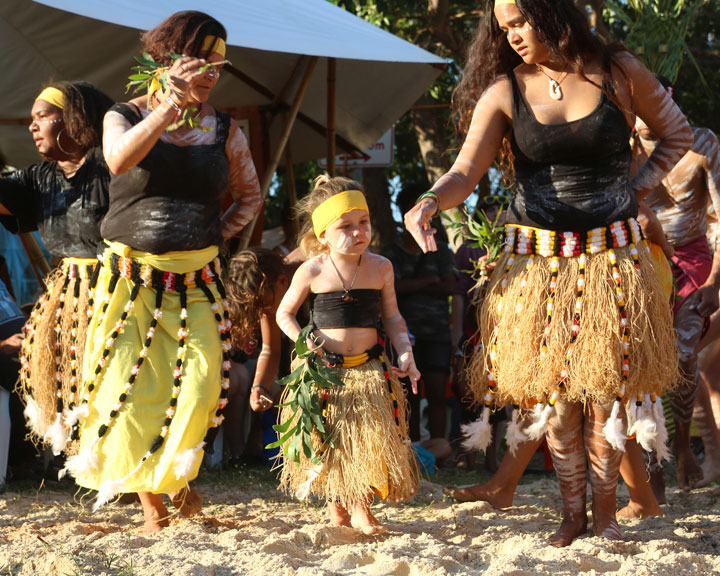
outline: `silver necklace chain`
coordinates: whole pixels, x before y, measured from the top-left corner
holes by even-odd
[[[354,274],[350,283],[349,287],[346,288],[345,283],[341,275],[330,254],[328,254],[331,263],[341,283],[343,291],[347,295],[354,285],[359,270],[363,255],[361,254],[356,267]]]

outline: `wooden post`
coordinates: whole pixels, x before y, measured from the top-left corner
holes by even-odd
[[[327,168],[328,174],[332,177],[336,176],[336,165],[335,161],[336,151],[336,75],[336,58],[327,58],[327,106],[326,110],[327,116],[326,124],[327,126]]]
[[[289,216],[292,214],[297,202],[297,194],[291,151],[290,143],[288,142],[285,147],[285,163],[287,178],[287,192],[286,205],[288,209],[288,214],[293,243],[297,242],[298,232],[297,218]]]
[[[308,63],[303,77],[299,86],[285,124],[281,137],[269,163],[266,168],[261,185],[261,193],[264,202],[268,194],[270,186],[272,182],[273,176],[278,166],[286,145],[299,110],[304,98],[311,77],[318,59],[318,57],[311,57]],[[257,221],[257,215],[246,227],[243,231],[240,244],[241,249],[247,248]]]

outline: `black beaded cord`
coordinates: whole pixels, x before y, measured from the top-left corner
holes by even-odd
[[[111,410],[106,420],[98,429],[98,438],[102,438],[106,433],[119,412],[119,407],[125,400],[135,382],[138,373],[144,361],[145,356],[152,342],[152,336],[158,321],[156,316],[154,315],[151,321],[148,333],[142,349],[127,381],[126,386],[123,391],[119,396],[117,404]],[[134,302],[142,285],[139,281],[134,283],[131,291],[129,303]],[[157,290],[156,295],[156,310],[160,310],[162,302],[163,290]],[[124,324],[130,309],[126,306],[117,325]],[[110,339],[114,342],[120,333],[117,329],[112,332]],[[104,361],[95,368],[98,375],[104,366]],[[103,352],[103,358],[106,358],[110,351],[106,344],[106,348]]]

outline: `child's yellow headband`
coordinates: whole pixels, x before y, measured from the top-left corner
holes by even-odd
[[[357,190],[348,190],[335,195],[329,198],[319,205],[312,213],[312,219],[314,231],[317,238],[320,238],[321,234],[325,232],[328,226],[344,214],[353,210],[358,209],[369,212],[367,202],[363,193]]]
[[[505,4],[516,4],[516,1],[514,0],[495,0],[495,2],[494,6],[497,7],[498,5]]]
[[[208,35],[204,38],[201,50],[202,53],[206,52],[217,53],[224,59],[226,54],[226,43],[222,38],[215,36]]]
[[[38,95],[35,101],[42,100],[47,102],[55,106],[60,109],[63,109],[64,105],[64,97],[62,92],[58,89],[54,87],[47,87]]]

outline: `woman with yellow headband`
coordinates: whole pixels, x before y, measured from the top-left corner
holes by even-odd
[[[550,541],[564,547],[586,531],[586,468],[590,469],[594,534],[611,539],[623,538],[616,520],[616,482],[627,435],[636,434],[645,446],[666,454],[662,411],[657,394],[669,388],[677,369],[671,314],[637,223],[638,201],[657,185],[692,143],[692,132],[681,112],[652,74],[621,45],[606,46],[591,32],[585,14],[570,0],[499,0],[484,2],[484,16],[453,99],[464,143],[453,166],[405,216],[405,224],[423,250],[431,249],[433,231],[428,223],[436,212],[463,203],[497,156],[505,177],[513,183],[513,197],[508,210],[505,251],[498,262],[478,317],[482,343],[469,369],[472,391],[487,410],[510,403],[518,406],[507,434],[513,449],[546,433],[563,498],[563,522]],[[652,126],[661,141],[648,162],[631,180],[629,136],[636,115]],[[476,425],[475,445],[482,450],[488,441],[486,417]]]
[[[109,97],[91,85],[83,82],[57,82],[45,88],[37,97],[32,108],[32,120],[29,129],[43,162],[15,172],[7,178],[0,179],[0,211],[3,224],[13,232],[38,230],[45,246],[59,265],[46,280],[47,290],[40,297],[24,329],[19,390],[26,404],[25,414],[30,428],[36,438],[49,444],[55,454],[76,449],[74,444],[67,446],[73,432],[65,421],[66,413],[78,405],[82,363],[88,319],[88,287],[96,264],[97,244],[101,242],[100,223],[108,208],[109,173],[100,148],[103,116],[113,103]]]
[[[295,314],[309,296],[314,332],[307,345],[323,354],[323,363],[334,366],[344,384],[327,390],[323,403],[324,425],[333,445],[323,444],[313,431],[313,443],[319,463],[314,463],[300,451],[298,463],[287,456],[288,439],[280,456],[282,460],[281,485],[301,499],[312,493],[327,502],[331,523],[336,526],[351,526],[366,534],[380,534],[386,529],[371,513],[370,505],[373,495],[392,501],[406,500],[416,492],[418,479],[417,467],[409,441],[406,402],[398,377],[409,376],[415,394],[419,377],[406,328],[397,306],[392,265],[386,258],[367,251],[372,235],[367,203],[359,184],[347,178],[321,176],[316,180],[314,190],[303,199],[300,212],[307,217],[301,237],[301,247],[309,259],[297,269],[276,313],[277,324],[291,340],[296,341],[301,331]],[[398,367],[387,370],[387,360],[377,334],[380,320],[398,356]],[[296,415],[286,406],[279,417],[283,423]],[[285,401],[293,400],[287,387]]]
[[[260,187],[246,139],[233,119],[207,104],[224,60],[226,31],[218,21],[202,12],[188,11],[176,13],[143,36],[144,50],[164,68],[165,84],[149,83],[149,93],[113,107],[105,116],[103,150],[111,173],[109,210],[100,230],[105,241],[94,299],[97,308],[89,326],[81,407],[72,415],[81,435],[79,454],[67,461],[67,469],[81,486],[98,490],[95,510],[121,493],[138,492],[145,514],[145,532],[157,531],[168,525],[168,513],[161,496],[169,493],[174,505],[185,515],[197,513],[201,506],[201,497],[188,486],[198,473],[208,430],[221,424],[229,386],[229,324],[218,256],[220,246],[248,223],[261,207]],[[235,202],[222,216],[221,202],[227,193]]]

